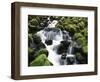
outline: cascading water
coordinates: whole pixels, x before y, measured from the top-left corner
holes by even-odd
[[[72,47],[73,49],[72,42],[71,37],[70,37],[68,32],[67,31],[63,31],[63,33],[60,29],[56,28],[55,29],[55,25],[56,25],[58,21],[57,20],[53,20],[49,25],[42,30],[37,32],[37,35],[40,36],[42,41],[45,45],[47,50],[48,50],[49,54],[48,58],[50,62],[51,61],[53,64],[54,65],[61,65],[61,62],[63,62],[63,59],[61,59],[61,55],[62,57],[61,53],[60,56],[57,52],[58,45],[62,44],[61,43],[61,41],[70,40],[71,42],[71,43],[68,48],[68,50],[69,51],[65,52],[65,55],[64,62],[66,62],[66,63],[62,63],[62,65],[68,64],[67,61],[68,59],[68,58],[72,57],[70,58],[74,58],[74,55],[72,53]],[[66,57],[67,59],[67,60],[65,59]]]

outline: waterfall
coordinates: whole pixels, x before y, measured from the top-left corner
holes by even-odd
[[[51,21],[53,22],[49,21],[50,22],[47,27],[46,27],[42,30],[38,31],[36,34],[41,37],[42,42],[45,44],[46,48],[48,51],[49,52],[48,59],[50,61],[54,64],[52,65],[61,65],[60,61],[61,59],[62,64],[65,65],[67,64],[67,62],[65,58],[64,60],[62,59],[61,58],[62,55],[60,54],[59,56],[56,51],[56,50],[59,44],[60,46],[61,42],[62,41],[66,41],[67,40],[71,41],[71,44],[68,49],[68,52],[66,52],[65,57],[66,58],[71,58],[69,57],[74,58],[74,55],[72,53],[72,47],[73,49],[72,42],[71,37],[70,37],[68,32],[66,31],[62,31],[58,28],[55,28],[55,25],[59,22],[56,20]],[[50,41],[53,42],[48,45],[46,44]],[[47,43],[45,42],[48,41]],[[64,62],[66,63],[63,63]]]

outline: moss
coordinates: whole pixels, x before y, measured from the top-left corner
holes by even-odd
[[[30,66],[43,66],[45,62],[46,59],[46,55],[44,54],[39,55],[35,60],[33,60],[30,64]]]
[[[48,60],[46,60],[44,64],[44,66],[49,66],[54,65]]]
[[[76,40],[79,38],[82,38],[83,37],[81,33],[75,33],[73,37],[75,41]]]
[[[88,52],[88,46],[83,46],[83,48],[82,49],[84,54],[87,54]]]
[[[75,41],[78,43],[82,45],[82,46],[86,46],[87,44],[85,37],[81,37],[83,38],[79,38]]]
[[[44,54],[48,57],[49,52],[45,49],[41,49],[36,53],[35,57],[40,56],[38,55]]]
[[[32,25],[39,25],[39,23],[37,19],[32,19],[29,23]]]
[[[34,59],[36,60],[33,60],[30,64],[30,66],[50,66],[51,64],[47,58],[45,54],[43,54],[39,55],[39,56]]]
[[[34,53],[35,51],[34,50],[36,49],[32,48],[28,48],[28,53],[29,55]]]

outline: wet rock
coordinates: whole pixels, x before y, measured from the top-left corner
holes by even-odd
[[[70,65],[74,64],[75,60],[75,58],[71,57],[67,57],[67,64]]]
[[[60,54],[67,52],[68,48],[70,44],[69,42],[65,41],[61,41],[61,43],[58,47],[57,49],[57,53]]]
[[[85,59],[82,55],[83,54],[77,53],[76,55],[76,59],[79,63],[80,64],[86,64],[86,60]]]
[[[77,45],[73,47],[73,54],[80,53],[82,53],[82,46],[81,45]]]
[[[62,65],[66,65],[67,64],[66,59],[66,53],[63,53],[60,60],[60,64]]]
[[[39,50],[43,48],[46,48],[45,44],[41,42],[38,44],[37,45],[37,50]]]
[[[66,59],[66,53],[63,53],[61,57],[61,59]]]
[[[61,44],[65,45],[65,47],[69,46],[70,44],[70,42],[68,41],[61,41]]]
[[[45,40],[45,43],[48,45],[52,45],[53,41],[51,40]]]

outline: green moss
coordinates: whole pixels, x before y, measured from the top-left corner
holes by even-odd
[[[48,58],[48,51],[45,49],[41,49],[36,53],[35,57],[36,55],[36,57],[42,54],[45,54]]]
[[[47,58],[45,54],[43,54],[39,55],[39,56],[34,59],[36,60],[33,60],[30,64],[30,66],[50,66],[51,64]]]
[[[30,22],[31,25],[39,25],[39,23],[37,19],[32,19]]]
[[[82,46],[86,46],[87,45],[85,37],[80,37],[82,38],[79,38],[75,41],[78,43],[82,45]]]
[[[83,37],[81,33],[75,33],[73,37],[75,41],[76,40],[79,38],[82,38]]]
[[[88,46],[83,46],[83,48],[82,49],[84,54],[87,54],[88,52]]]
[[[46,55],[44,54],[39,55],[35,60],[33,60],[30,64],[30,66],[43,66],[45,62],[46,59]]]
[[[34,50],[36,49],[32,48],[28,48],[28,53],[29,55],[34,53],[35,51]]]

